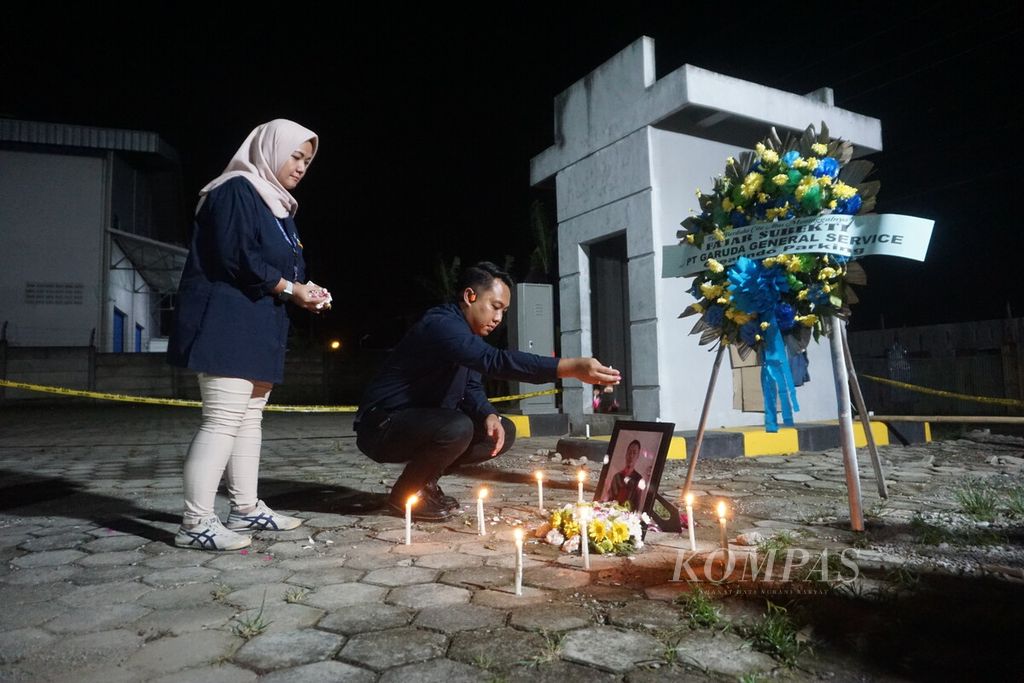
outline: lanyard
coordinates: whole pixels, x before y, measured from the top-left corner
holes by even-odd
[[[293,241],[293,239],[286,230],[281,220],[276,217],[274,218],[282,234],[288,243],[292,250],[294,258],[293,261],[293,281],[298,279],[298,265],[297,261],[298,251],[298,247],[301,246],[296,236]]]

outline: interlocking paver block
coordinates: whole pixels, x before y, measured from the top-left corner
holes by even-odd
[[[511,625],[521,628],[534,631],[565,631],[586,626],[594,621],[592,614],[583,608],[564,604],[539,604],[513,610],[510,621]]]
[[[387,598],[389,603],[416,609],[447,605],[455,605],[469,602],[471,594],[468,590],[435,583],[420,584],[392,589]]]
[[[373,683],[376,679],[376,674],[370,671],[338,661],[325,661],[277,671],[260,677],[260,683]]]
[[[549,566],[524,570],[523,583],[543,589],[562,590],[582,587],[590,583],[591,576],[586,572],[562,567]]]
[[[610,610],[608,616],[609,624],[631,628],[643,628],[651,630],[669,629],[685,623],[679,610],[662,602],[640,601],[633,601],[622,607]]]
[[[241,638],[222,631],[188,632],[180,636],[170,636],[147,643],[127,660],[126,665],[130,668],[144,672],[150,676],[156,674],[209,665],[229,657],[243,642]]]
[[[330,613],[319,622],[318,628],[350,635],[372,631],[378,631],[407,626],[415,614],[413,610],[396,606],[378,603],[367,603],[348,606]]]
[[[340,648],[345,641],[343,636],[312,629],[264,634],[252,639],[235,653],[234,658],[236,664],[260,672],[292,667],[331,658]]]
[[[372,584],[393,587],[435,582],[441,571],[415,566],[406,567],[394,567],[378,569],[370,572],[361,579],[362,582]]]
[[[414,626],[440,631],[450,634],[461,631],[499,627],[505,624],[507,617],[506,612],[476,605],[460,605],[456,607],[447,606],[426,608],[421,611],[413,623]]]
[[[339,658],[381,671],[394,667],[435,658],[444,655],[448,640],[444,635],[414,628],[401,628],[390,630],[361,634],[353,636],[338,655]]]
[[[594,627],[571,632],[561,641],[561,655],[564,659],[619,674],[626,673],[642,663],[662,661],[663,647],[659,641],[646,634],[606,627]]]
[[[488,667],[507,668],[524,661],[528,661],[533,657],[543,657],[547,651],[548,642],[539,634],[504,627],[495,629],[483,629],[471,632],[462,632],[455,635],[448,653],[449,658],[481,666],[485,663]]]
[[[407,665],[389,670],[380,679],[380,683],[404,683],[408,681],[416,681],[416,683],[477,683],[491,679],[488,672],[461,662],[456,662],[449,659],[435,659],[427,662]]]
[[[676,648],[678,661],[689,663],[706,670],[727,676],[736,677],[752,673],[768,672],[778,667],[778,663],[766,654],[755,651],[741,638],[735,634],[700,631],[693,631],[683,635]]]

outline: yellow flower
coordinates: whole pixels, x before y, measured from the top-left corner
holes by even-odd
[[[755,195],[761,188],[763,184],[764,177],[762,174],[755,172],[751,172],[745,177],[741,187],[741,195],[746,198],[749,198]]]
[[[705,298],[710,300],[715,299],[721,295],[723,290],[722,286],[709,283],[703,283],[700,287],[701,292]]]
[[[722,199],[722,209],[727,212],[729,212],[733,209],[734,205],[732,201],[727,197]]]
[[[726,310],[725,315],[739,325],[745,324],[751,320],[754,319],[755,315],[745,313],[735,308],[730,308]]]
[[[693,234],[687,234],[686,237],[686,241],[691,245],[695,243],[695,235]]]
[[[827,145],[820,143],[812,144],[811,148],[814,153],[820,156],[826,155],[828,150]]]
[[[802,263],[799,259],[794,257],[790,259],[789,263],[787,265],[787,271],[792,273],[799,272],[802,267]]]
[[[831,285],[827,284],[824,284],[822,288],[824,293],[829,293],[833,290],[832,289]]]
[[[839,275],[838,271],[833,268],[829,267],[824,267],[819,271],[818,280],[825,280],[832,279]]]
[[[551,513],[549,521],[552,527],[556,529],[560,527],[562,521],[561,512],[557,510]]]
[[[609,535],[611,540],[615,544],[623,543],[629,539],[629,528],[627,524],[620,520],[615,520],[612,524]]]
[[[819,164],[819,160],[813,157],[809,157],[806,161],[806,168],[812,171],[817,168]]]
[[[729,156],[726,160],[727,165],[732,165],[735,163],[735,159],[733,157]]]
[[[757,334],[759,335],[755,335],[755,341],[761,341],[762,339],[761,335]]]
[[[755,150],[758,156],[762,156],[767,149],[763,143],[759,142],[755,145]]]
[[[769,165],[777,163],[779,159],[778,153],[774,150],[766,149],[761,155],[762,160]]]
[[[725,296],[721,296],[723,297],[719,297],[716,301],[716,303],[721,304],[726,304],[729,302],[729,298]]]
[[[707,267],[711,272],[716,273],[720,273],[724,271],[724,267],[717,260],[713,259],[708,259],[706,263]]]
[[[814,314],[809,314],[805,316],[797,316],[796,319],[797,321],[807,327],[812,327],[818,322],[818,317]]]
[[[832,188],[832,193],[835,198],[840,199],[848,199],[857,194],[857,189],[844,183],[841,181],[837,181]]]
[[[808,295],[808,291],[807,289],[803,289],[798,292],[797,297],[798,300],[806,300]]]
[[[596,542],[602,541],[607,535],[608,530],[606,522],[601,519],[596,519],[591,521],[588,527],[589,537]]]
[[[827,187],[831,185],[833,181],[831,177],[827,175],[824,175],[817,179],[818,184],[822,187]]]
[[[690,308],[697,313],[701,313],[704,312],[704,308],[702,304],[698,302],[699,303],[694,303],[690,305]]]
[[[759,325],[761,330],[766,330],[770,327],[770,323],[768,322],[763,322]]]
[[[721,242],[725,242],[725,235],[721,228],[716,228],[712,233],[715,239]]]
[[[827,205],[829,209],[835,209],[837,206],[837,201],[835,200],[830,200]]]
[[[815,180],[813,176],[805,176],[800,182],[794,191],[797,201],[802,200],[803,197],[813,184],[815,184]]]
[[[788,176],[785,174],[778,174],[771,179],[776,185],[780,186],[785,185],[788,181]]]
[[[769,201],[769,197],[766,193],[760,192],[762,193],[759,193],[757,198],[758,202],[765,203]]]
[[[796,169],[803,169],[807,167],[807,160],[801,157],[795,160],[792,164],[792,167]]]
[[[570,521],[566,521],[563,527],[562,532],[565,538],[570,538],[576,536],[580,534],[580,528],[578,523],[574,520]]]
[[[781,257],[768,257],[763,260],[763,265],[768,268],[773,267],[777,263],[781,261]]]

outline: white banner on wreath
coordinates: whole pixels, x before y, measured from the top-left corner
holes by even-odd
[[[894,214],[870,214],[862,216],[828,215],[755,224],[731,230],[723,242],[707,236],[702,247],[688,244],[663,246],[663,278],[693,276],[705,270],[707,259],[714,259],[724,266],[729,266],[742,257],[760,259],[781,254],[821,253],[847,257],[851,260],[870,255],[889,255],[924,262],[934,221],[917,217]]]

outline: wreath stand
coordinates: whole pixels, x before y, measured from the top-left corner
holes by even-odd
[[[870,417],[866,408],[852,359],[846,331],[846,319],[832,316],[829,333],[833,371],[838,407],[838,422],[849,501],[851,527],[853,531],[864,531],[859,469],[854,437],[851,402],[851,394],[864,430],[880,497],[887,499],[888,495],[881,463],[871,429]],[[689,493],[702,445],[712,398],[726,345],[719,343],[697,431],[694,447],[681,496],[681,501]]]

